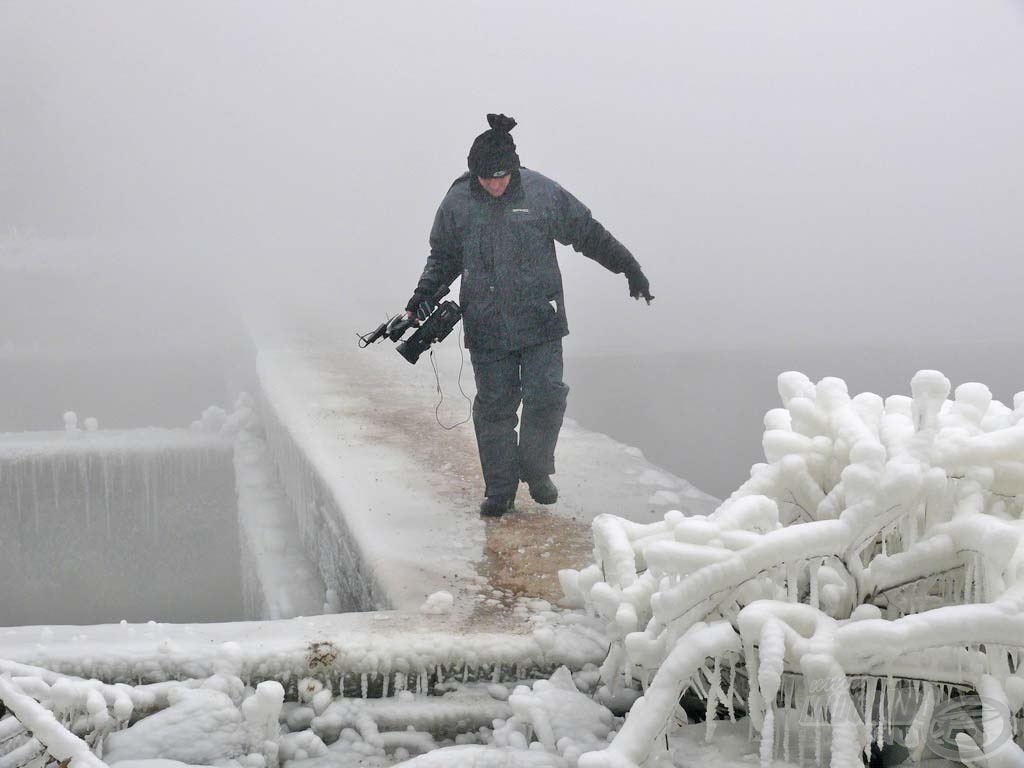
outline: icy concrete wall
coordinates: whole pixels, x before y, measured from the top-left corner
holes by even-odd
[[[308,554],[316,563],[327,592],[327,605],[332,611],[341,612],[388,609],[393,607],[391,601],[371,572],[345,521],[345,517],[324,481],[265,399],[261,399],[261,417],[266,430],[266,439],[277,466],[280,479],[295,514],[301,540]]]
[[[239,543],[231,443],[223,438],[181,430],[149,429],[87,433],[28,433],[0,435],[0,625],[49,624],[88,624],[120,621],[226,621],[242,617]]]
[[[251,397],[244,395],[239,398],[237,415],[244,421],[234,441],[234,464],[238,503],[239,532],[245,617],[252,620],[274,620],[321,614],[325,609],[325,589],[317,568],[300,541],[293,511],[279,480],[278,472],[261,423],[253,415]]]

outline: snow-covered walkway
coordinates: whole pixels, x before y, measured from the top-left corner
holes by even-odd
[[[378,607],[417,610],[428,595],[444,589],[455,597],[454,614],[464,624],[492,626],[507,614],[491,601],[521,595],[553,600],[561,596],[556,571],[589,564],[592,547],[590,523],[597,514],[611,513],[640,522],[658,521],[669,508],[706,514],[717,502],[685,481],[646,462],[639,451],[567,422],[556,454],[561,501],[548,508],[533,503],[523,485],[513,514],[497,520],[483,520],[478,513],[482,484],[471,423],[446,431],[436,422],[437,384],[426,356],[413,368],[387,344],[360,351],[353,344],[317,345],[308,342],[260,351],[259,370],[269,422],[277,422],[309,466],[305,468],[284,463],[283,482],[295,506],[318,509],[298,512],[307,543],[314,535],[307,528],[320,525],[350,537]],[[445,399],[440,414],[442,422],[453,423],[469,415],[469,403],[458,394],[459,348],[447,343],[437,353]],[[330,499],[299,500],[303,478],[292,476],[309,469],[319,477]],[[284,437],[268,426],[270,444],[278,458],[287,453]],[[472,375],[467,361],[461,383],[472,397]],[[335,505],[341,520],[324,513]]]

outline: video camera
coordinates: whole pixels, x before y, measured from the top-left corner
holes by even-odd
[[[445,285],[430,299],[424,301],[421,305],[421,310],[416,317],[410,317],[404,314],[394,316],[370,333],[359,336],[359,347],[363,348],[386,337],[396,344],[396,351],[412,364],[416,363],[422,353],[428,350],[433,343],[442,341],[449,335],[462,317],[461,307],[454,301],[441,301],[449,292],[449,288]],[[418,320],[422,321],[414,333],[406,340],[401,340],[404,334]]]

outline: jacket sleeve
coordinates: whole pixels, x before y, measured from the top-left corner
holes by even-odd
[[[448,287],[462,272],[462,252],[461,245],[454,236],[449,218],[443,206],[436,213],[429,239],[430,253],[415,290],[415,297],[432,298],[442,286]]]
[[[565,245],[571,245],[575,250],[592,259],[613,273],[627,273],[640,270],[640,265],[627,248],[592,217],[591,212],[584,204],[560,186],[556,186],[554,219],[552,236],[559,242]]]

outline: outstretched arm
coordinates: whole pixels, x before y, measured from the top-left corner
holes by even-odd
[[[644,297],[648,305],[654,297],[650,293],[649,283],[636,259],[625,246],[592,217],[590,210],[580,201],[563,188],[558,187],[553,237],[561,243],[572,247],[616,274],[625,273],[629,283],[630,295],[634,298]]]

